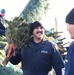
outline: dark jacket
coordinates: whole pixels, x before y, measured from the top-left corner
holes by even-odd
[[[74,75],[74,40],[68,49],[68,51],[65,62],[65,75]]]
[[[44,40],[39,43],[36,44],[33,40],[30,40],[27,45],[27,46],[23,51],[22,56],[19,52],[18,50],[18,52],[16,56],[17,57],[12,57],[10,61],[11,63],[16,64],[18,64],[21,60],[22,64],[23,75],[47,75],[50,70],[51,72],[52,66],[55,70],[60,69],[64,67],[64,64],[61,56],[60,55],[59,51],[57,50],[56,49],[52,43],[48,41]]]
[[[1,15],[0,16],[0,35],[4,35],[5,37],[5,27],[3,26],[2,19],[3,19]]]

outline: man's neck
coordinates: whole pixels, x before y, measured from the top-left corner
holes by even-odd
[[[40,38],[41,39],[33,38],[34,42],[37,43],[41,42],[43,40]]]

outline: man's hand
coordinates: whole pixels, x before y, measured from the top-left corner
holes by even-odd
[[[2,63],[5,67],[6,66],[8,62],[12,56],[12,55],[15,56],[15,51],[16,49],[14,43],[11,43],[7,52],[6,57]]]

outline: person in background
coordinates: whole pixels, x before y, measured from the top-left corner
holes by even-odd
[[[71,43],[69,48],[68,49],[68,50],[65,62],[65,75],[74,75],[74,41],[71,42],[73,43]],[[67,15],[65,19],[66,25],[67,25],[67,29],[69,32],[72,40],[73,38],[74,40],[74,8],[72,9],[71,9],[69,13]]]
[[[3,23],[3,19],[4,17],[6,12],[5,9],[1,9],[0,14],[0,35],[4,35],[5,37],[5,27]]]
[[[53,67],[56,73],[56,75],[62,75],[62,68],[64,68],[64,63],[62,57],[59,52],[56,48],[53,43],[49,41],[44,38],[44,28],[42,24],[40,22],[36,21],[35,22],[31,24],[31,32],[33,35],[33,36],[27,43],[27,45],[24,49],[21,55],[20,50],[21,52],[20,48],[18,51],[17,49],[15,55],[12,56],[9,61],[13,64],[15,65],[21,62],[22,64],[23,75],[47,75],[50,70],[51,72],[52,68]],[[10,49],[9,49],[7,53],[8,55],[8,53]],[[13,52],[13,49],[12,50]]]

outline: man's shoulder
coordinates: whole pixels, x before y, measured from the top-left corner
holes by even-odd
[[[45,44],[49,46],[49,45],[53,45],[55,44],[51,41],[46,39],[43,40],[44,44]]]
[[[49,46],[55,49],[56,48],[57,50],[57,44],[56,43],[49,40],[45,40],[45,45]]]

